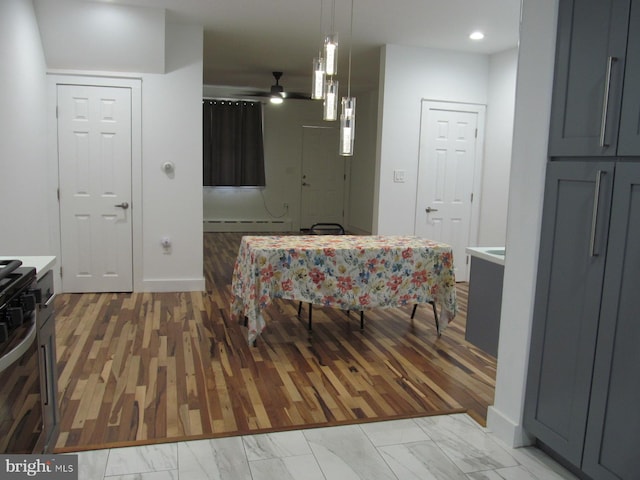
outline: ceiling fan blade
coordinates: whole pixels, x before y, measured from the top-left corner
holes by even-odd
[[[311,98],[310,94],[306,93],[296,92],[284,91],[283,95],[285,99],[299,99],[310,100]]]
[[[246,98],[253,97],[268,98],[279,95],[284,99],[295,99],[310,100],[311,96],[307,93],[287,91],[283,86],[279,84],[279,81],[282,76],[282,72],[272,72],[275,80],[275,84],[271,86],[269,90],[265,91],[266,90],[243,91],[233,95],[239,98]]]

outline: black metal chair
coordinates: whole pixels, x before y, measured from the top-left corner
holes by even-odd
[[[310,227],[309,234],[314,235],[345,235],[346,231],[342,225],[337,223],[316,223]],[[312,332],[312,304],[309,302],[308,331]],[[360,311],[361,330],[364,328],[364,312]],[[299,302],[298,313],[299,318],[301,315],[303,302]]]
[[[345,235],[345,231],[344,227],[340,224],[336,223],[315,223],[309,230],[309,234],[314,235]]]

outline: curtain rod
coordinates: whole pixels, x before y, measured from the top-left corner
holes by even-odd
[[[223,97],[203,97],[203,101],[208,100],[230,101],[244,101],[258,103],[266,103],[266,100],[259,100],[248,98],[241,98],[235,97],[237,98]]]

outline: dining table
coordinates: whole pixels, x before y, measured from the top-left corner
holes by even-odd
[[[375,308],[414,306],[429,303],[440,310],[438,334],[442,332],[457,313],[456,293],[452,246],[417,236],[377,235],[250,235],[242,237],[232,276],[231,318],[247,325],[249,343],[253,343],[267,326],[263,312],[276,299],[286,299],[350,311],[362,311]]]

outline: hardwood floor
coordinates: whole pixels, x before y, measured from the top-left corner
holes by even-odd
[[[496,360],[464,341],[467,294],[467,284],[458,284],[459,315],[439,339],[436,334],[431,308],[423,306],[411,321],[409,309],[379,309],[367,311],[364,332],[359,329],[359,316],[338,310],[314,307],[314,332],[310,338],[306,329],[306,318],[297,319],[297,302],[277,301],[265,312],[268,328],[253,348],[246,344],[246,329],[229,318],[231,272],[242,233],[209,233],[205,235],[205,264],[206,292],[110,294],[60,294],[55,298],[61,423],[61,433],[56,447],[59,452],[271,431],[466,411],[481,424],[485,423],[487,406],[493,402]]]

